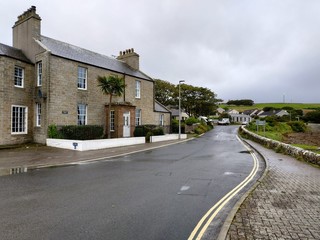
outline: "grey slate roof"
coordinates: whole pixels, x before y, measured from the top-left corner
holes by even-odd
[[[171,109],[172,116],[179,116],[179,110],[177,109]]]
[[[127,64],[122,61],[100,54],[66,43],[43,36],[41,36],[41,44],[43,44],[47,50],[51,51],[52,54],[61,57],[72,60],[91,65],[114,71],[120,73],[124,73],[131,76],[147,80],[152,80],[152,79],[140,71],[132,70]]]
[[[24,62],[31,63],[32,63],[22,52],[20,49],[17,49],[0,43],[0,55],[10,57]]]
[[[167,108],[157,101],[155,101],[155,111],[158,112],[163,112],[170,113],[170,112]]]

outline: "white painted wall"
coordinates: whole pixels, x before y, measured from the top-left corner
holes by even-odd
[[[145,143],[145,137],[134,137],[130,138],[118,138],[112,139],[90,140],[83,141],[79,140],[75,140],[55,139],[47,139],[46,142],[47,146],[79,151],[84,151],[102,149],[116,147],[126,146],[130,145],[143,144]],[[78,146],[74,146],[74,144],[76,145]]]
[[[168,134],[164,135],[156,136],[151,136],[150,138],[150,142],[158,142],[162,141],[177,140],[179,139],[179,134]],[[187,134],[181,134],[181,139],[185,139],[187,138]]]

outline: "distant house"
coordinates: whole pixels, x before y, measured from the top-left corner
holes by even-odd
[[[219,115],[220,115],[225,112],[225,109],[218,107],[220,108],[216,108],[218,109],[216,110]]]
[[[154,113],[155,111],[154,117],[155,117],[154,121],[155,125],[157,125],[161,127],[165,130],[166,134],[170,132],[171,124],[171,114],[170,110],[166,108],[166,107],[156,100],[155,101],[155,106]],[[170,114],[170,115],[168,114],[169,112]]]
[[[174,109],[176,108],[170,110],[171,112],[172,119],[179,120],[179,109]],[[189,117],[189,115],[183,110],[181,110],[181,120],[184,121],[188,119]]]
[[[227,110],[226,113],[230,114],[228,115],[235,114],[239,114],[239,111],[238,111],[234,109],[230,109],[232,110]]]
[[[263,112],[263,110],[255,109],[249,109],[251,110],[247,110],[243,111],[243,114],[248,115],[252,117],[256,116]]]
[[[121,52],[117,58],[110,57],[41,35],[41,18],[36,12],[36,7],[32,7],[19,16],[13,27],[13,47],[0,43],[0,145],[30,142],[46,143],[48,125],[98,125],[103,126],[105,132],[110,129],[114,138],[133,136],[135,126],[145,124],[153,124],[159,126],[167,126],[171,124],[171,112],[155,100],[154,93],[154,80],[139,69],[139,55],[131,48]],[[126,86],[123,96],[114,97],[110,115],[108,107],[109,99],[98,87],[97,77],[115,75],[124,78]]]
[[[285,110],[272,110],[270,111],[262,112],[258,115],[261,119],[262,118],[269,116],[276,116],[278,117],[287,116],[290,114]]]
[[[230,114],[231,120],[231,122],[236,123],[245,123],[243,122],[249,123],[251,122],[252,118],[251,116],[244,114]]]

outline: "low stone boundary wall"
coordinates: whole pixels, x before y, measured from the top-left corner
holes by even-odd
[[[282,152],[286,154],[301,160],[320,166],[320,154],[317,154],[313,152],[297,147],[277,141],[270,139],[266,138],[251,132],[248,130],[243,126],[242,125],[239,129],[240,133],[244,134],[247,138],[252,140],[268,148],[273,149],[277,152]]]
[[[75,140],[55,139],[48,138],[46,141],[47,146],[79,151],[84,151],[102,149],[116,147],[126,146],[130,145],[143,144],[145,143],[145,137],[134,137],[130,138],[118,138],[110,139],[88,140],[84,141],[80,140]]]
[[[151,136],[150,137],[150,142],[158,142],[162,141],[177,140],[179,139],[179,134],[165,134],[167,135]],[[187,138],[187,134],[181,134],[181,139],[185,139]]]

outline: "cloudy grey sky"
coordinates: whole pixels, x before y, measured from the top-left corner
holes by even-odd
[[[314,0],[138,0],[57,0],[53,1],[35,0],[2,0],[0,4],[0,42],[12,46],[12,27],[18,16],[33,5],[37,7],[37,13],[42,17],[42,35],[82,47],[108,56],[118,55],[120,50],[132,48],[140,55],[140,64],[141,70],[154,78],[162,79],[176,84],[183,78],[187,84],[209,88],[217,94],[219,98],[226,100],[233,99],[251,99],[257,102],[293,102],[320,103],[320,0]]]

